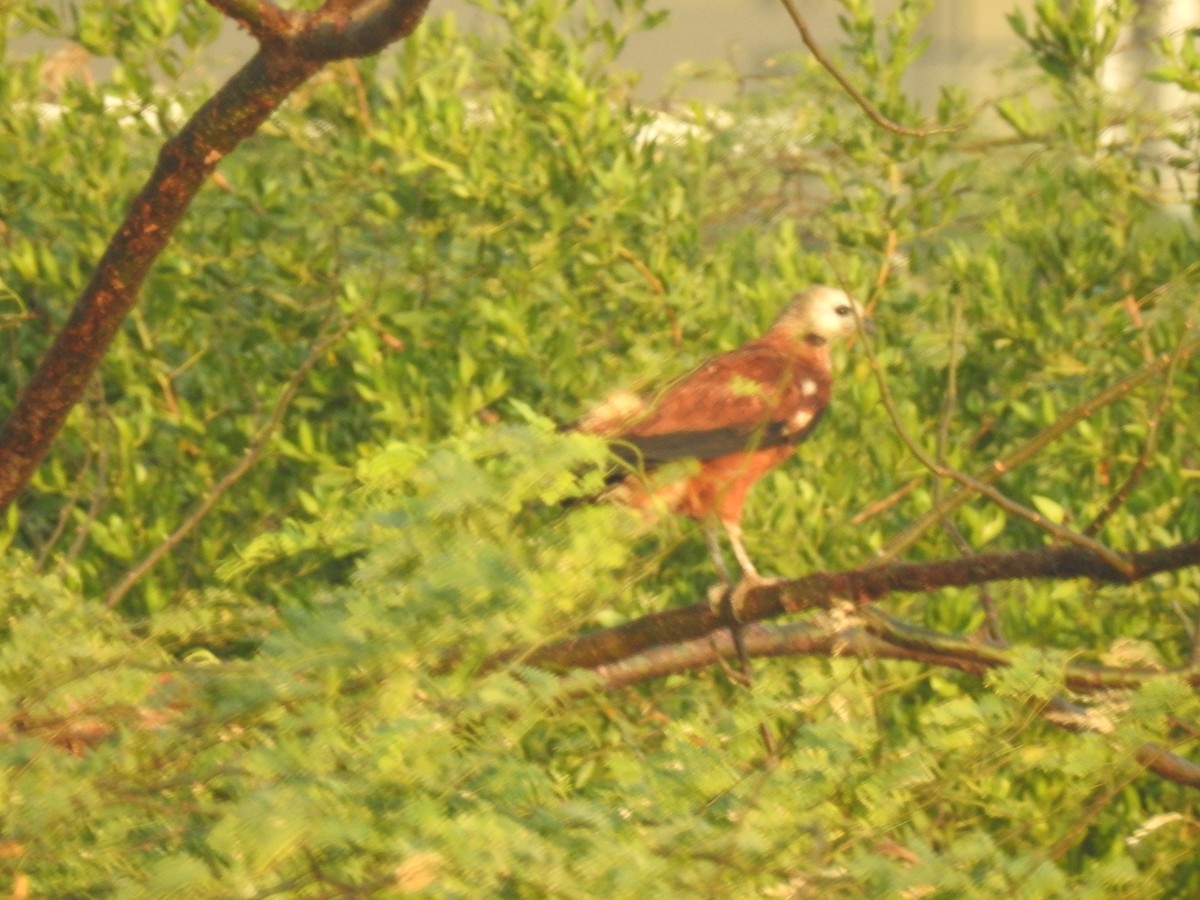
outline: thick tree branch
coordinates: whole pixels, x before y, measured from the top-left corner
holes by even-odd
[[[331,59],[371,52],[408,35],[423,16],[429,0],[394,0],[370,3],[368,14],[347,24],[341,34],[327,18],[310,18],[314,30],[291,40],[287,34],[297,20],[270,3],[244,0],[215,0],[213,5],[244,22],[263,44],[259,52],[217,92],[161,150],[157,165],[112,239],[69,317],[0,430],[0,511],[5,510],[28,482],[88,384],[129,311],[136,302],[142,283],[205,180],[223,157],[254,133],[290,93]],[[361,31],[367,27],[378,29],[368,38]]]
[[[262,44],[278,43],[297,31],[303,19],[303,14],[282,9],[270,0],[206,0],[210,5],[236,22],[243,27]]]
[[[352,10],[346,9],[346,5],[331,2],[315,14],[299,36],[296,46],[297,51],[309,59],[324,61],[370,56],[379,52],[398,39],[411,33],[425,13],[429,0],[364,0]]]
[[[894,593],[928,592],[947,587],[960,587],[1013,579],[1059,580],[1085,578],[1108,583],[1131,583],[1164,572],[1200,565],[1200,540],[1128,555],[1128,574],[1078,546],[1056,546],[1037,550],[998,553],[919,564],[893,563],[834,573],[819,572],[797,579],[753,586],[746,592],[741,605],[742,619],[748,623],[803,610],[866,605]],[[598,668],[645,652],[650,649],[708,638],[725,627],[723,620],[704,603],[645,616],[621,626],[522,651],[513,651],[493,660],[493,665],[516,659],[528,665],[549,668]],[[747,641],[752,642],[754,632],[747,628]]]

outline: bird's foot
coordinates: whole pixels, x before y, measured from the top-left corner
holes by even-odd
[[[709,586],[706,593],[710,610],[715,616],[722,616],[733,590],[734,586],[725,581],[720,581]]]
[[[717,616],[731,615],[736,622],[745,622],[743,615],[745,601],[750,591],[758,587],[772,585],[785,580],[780,578],[762,576],[755,572],[746,572],[736,584],[720,583],[711,586],[707,592],[710,609]]]

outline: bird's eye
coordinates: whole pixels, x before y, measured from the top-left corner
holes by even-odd
[[[851,313],[851,307],[847,305],[840,305],[834,309],[837,315],[842,317],[847,316]]]

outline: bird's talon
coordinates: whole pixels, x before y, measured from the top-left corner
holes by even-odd
[[[717,616],[721,616],[733,587],[729,584],[725,582],[718,582],[707,588],[707,596],[709,607],[712,613]]]
[[[743,615],[745,602],[750,591],[757,588],[778,583],[784,580],[780,578],[765,577],[756,573],[746,573],[741,580],[731,589],[729,596],[729,612],[737,622],[747,621]]]

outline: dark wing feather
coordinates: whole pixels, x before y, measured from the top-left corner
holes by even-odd
[[[813,417],[802,430],[789,430],[785,421],[771,420],[757,428],[749,430],[733,427],[680,431],[644,436],[631,434],[623,436],[612,447],[614,454],[628,462],[651,466],[685,458],[710,459],[744,451],[766,449],[787,444],[795,445],[806,439],[824,413],[822,409],[813,411]]]

